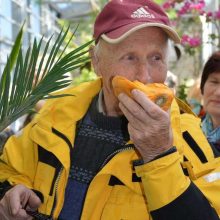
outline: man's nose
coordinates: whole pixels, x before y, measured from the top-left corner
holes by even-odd
[[[151,74],[151,71],[149,65],[146,64],[146,63],[143,63],[139,64],[139,66],[137,74],[136,79],[144,84],[150,83],[154,82],[153,81]]]

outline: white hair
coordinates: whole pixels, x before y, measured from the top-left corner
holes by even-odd
[[[100,44],[101,40],[101,38],[96,45],[94,47],[94,56],[97,57],[98,57],[98,54],[99,56],[101,45],[100,47],[101,42]]]

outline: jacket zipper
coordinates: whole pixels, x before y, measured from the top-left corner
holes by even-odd
[[[63,169],[63,166],[61,166],[60,171],[59,171],[57,179],[55,183],[55,191],[54,202],[51,212],[52,219],[53,217],[57,203],[57,199],[58,195],[57,196],[58,186],[59,180],[60,180]],[[52,132],[57,136],[65,141],[68,146],[70,150],[70,153],[72,150],[72,143],[70,141],[65,135],[54,128],[52,128]],[[71,153],[69,154],[71,155]]]
[[[61,167],[60,172],[59,170],[58,176],[55,183],[55,191],[54,202],[51,212],[50,216],[48,216],[44,214],[42,214],[37,211],[30,211],[26,210],[26,211],[29,215],[33,217],[37,220],[53,220],[53,217],[56,206],[57,201],[57,197],[58,185],[61,175],[62,171],[63,171],[63,167]]]
[[[119,149],[115,151],[109,155],[107,157],[102,164],[99,169],[99,171],[112,159],[115,155],[121,152],[129,150],[133,150],[134,148],[134,146],[130,146],[128,147],[124,147],[126,148]]]
[[[61,177],[62,171],[63,171],[63,167],[61,167],[61,168],[58,175],[57,179],[55,183],[55,192],[54,203],[51,213],[50,217],[48,218],[43,217],[39,216],[39,213],[38,213],[34,215],[33,214],[35,213],[31,213],[33,217],[38,217],[37,219],[45,220],[43,219],[49,220],[53,220],[53,215],[56,207],[57,199],[58,184]],[[117,154],[121,152],[129,150],[133,150],[134,148],[134,146],[129,146],[131,147],[127,147],[120,149],[119,149],[115,151],[109,155],[107,157],[104,161],[100,167],[98,173],[108,162],[109,161]]]
[[[63,167],[61,167],[61,168],[58,175],[57,179],[55,183],[55,191],[54,202],[53,207],[51,213],[51,217],[53,218],[54,213],[56,206],[57,202],[57,198],[58,184],[61,177],[62,171],[63,171]]]
[[[115,151],[109,155],[107,157],[104,161],[100,167],[99,172],[110,160],[111,159],[117,154],[121,152],[134,149],[134,147],[135,146],[131,145],[128,147],[124,147],[126,148],[119,149]],[[59,182],[63,168],[62,166],[61,168],[58,175],[55,185],[55,192],[54,203],[51,213],[52,219],[53,217],[53,215],[56,207],[57,199],[58,182]],[[62,133],[53,128],[52,127],[52,132],[56,135],[62,139],[66,142],[70,149],[70,153],[72,149],[72,145],[68,138]]]

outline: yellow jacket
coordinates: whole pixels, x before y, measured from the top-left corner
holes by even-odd
[[[174,201],[184,193],[188,188],[192,180],[206,197],[211,205],[220,214],[220,178],[218,178],[218,172],[220,172],[220,159],[214,157],[213,152],[200,128],[200,120],[192,114],[184,113],[180,114],[180,110],[189,111],[183,103],[174,101],[171,108],[172,114],[171,122],[173,127],[174,143],[178,151],[143,165],[133,167],[133,161],[139,159],[137,153],[132,149],[124,150],[113,157],[100,171],[91,182],[87,194],[84,205],[81,220],[116,220],[120,219],[139,220],[144,220],[151,219],[149,213],[158,210]],[[62,93],[74,95],[52,100],[49,100],[41,111],[28,126],[19,133],[9,139],[4,149],[0,164],[0,183],[6,180],[12,185],[21,183],[42,193],[44,197],[44,203],[39,207],[39,212],[49,215],[53,214],[53,219],[57,219],[64,203],[64,195],[67,182],[70,165],[70,150],[74,145],[76,123],[84,116],[93,98],[99,91],[101,87],[101,80],[96,80],[74,88],[67,89]],[[114,178],[118,179],[122,184],[109,184],[110,179]],[[188,145],[193,141],[193,145],[197,144],[195,149]],[[183,170],[188,174],[184,175]]]

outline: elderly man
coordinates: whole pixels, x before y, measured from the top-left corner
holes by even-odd
[[[123,76],[132,81],[137,80],[145,84],[154,82],[163,83],[166,77],[167,70],[168,40],[180,41],[176,32],[170,26],[168,17],[160,7],[150,0],[112,0],[106,5],[97,18],[94,27],[94,37],[96,44],[91,50],[92,63],[97,74],[102,77],[96,81],[86,83],[74,88],[69,88],[64,92],[74,95],[47,102],[41,112],[21,133],[9,139],[5,147],[0,163],[1,199],[0,206],[1,220],[31,219],[31,215],[38,219],[83,220],[117,220],[121,219],[140,220],[152,219],[157,220],[217,220],[220,213],[220,195],[219,158],[215,157],[213,151],[202,132],[198,120],[182,102],[173,101],[170,111],[164,111],[137,89],[132,91],[132,99],[122,93],[117,97],[113,94],[112,79],[115,75]]]

